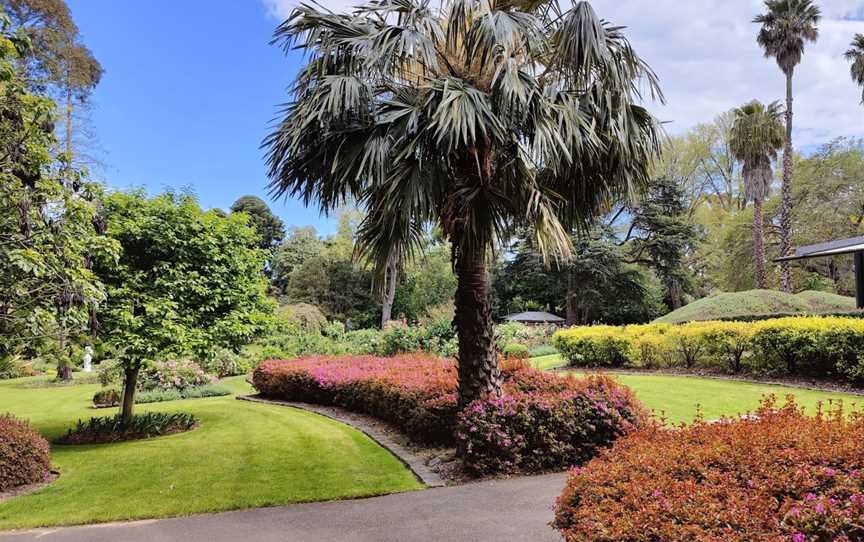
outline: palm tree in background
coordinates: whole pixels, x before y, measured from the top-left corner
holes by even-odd
[[[634,51],[620,29],[600,19],[587,1],[563,9],[556,0],[442,0],[374,0],[347,13],[337,13],[303,4],[275,31],[274,42],[305,50],[308,60],[295,81],[279,121],[265,141],[273,196],[296,196],[328,213],[348,199],[357,200],[367,213],[357,233],[357,254],[377,263],[377,276],[384,277],[388,262],[413,257],[428,227],[437,226],[450,243],[457,282],[454,323],[458,338],[459,401],[462,406],[486,392],[500,393],[501,379],[495,345],[486,261],[499,239],[509,238],[516,228],[528,229],[545,258],[571,255],[570,228],[586,224],[609,202],[625,198],[647,184],[651,163],[659,152],[660,127],[639,101],[643,92],[662,99],[655,75]]]
[[[745,190],[745,197],[754,203],[753,237],[754,241],[755,277],[756,288],[765,289],[765,264],[763,202],[768,197],[773,177],[772,164],[784,142],[783,112],[779,102],[774,102],[766,106],[759,101],[754,100],[735,110],[733,124],[730,136],[730,149],[736,159],[742,163],[742,174]]]
[[[855,35],[849,49],[845,52],[844,56],[851,64],[850,70],[853,81],[857,84],[862,87],[862,99],[861,103],[864,104],[864,34],[859,34]]]
[[[783,157],[783,177],[781,191],[781,214],[780,218],[781,244],[780,256],[786,257],[791,249],[791,225],[793,158],[792,137],[793,103],[792,83],[795,67],[800,63],[806,42],[815,42],[818,37],[817,24],[821,17],[820,9],[810,0],[765,0],[766,13],[755,17],[754,22],[762,25],[757,37],[757,41],[764,51],[766,57],[773,57],[786,77],[786,134]],[[790,265],[787,260],[781,263],[781,291],[792,292]]]

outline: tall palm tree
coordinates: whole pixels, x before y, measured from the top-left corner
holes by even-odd
[[[772,163],[777,157],[777,153],[784,143],[783,111],[779,103],[775,101],[767,106],[755,100],[735,110],[735,117],[730,136],[730,149],[736,159],[743,164],[742,173],[745,189],[745,197],[754,202],[753,236],[754,240],[755,276],[756,288],[765,289],[765,259],[763,221],[763,203],[769,193],[773,176]]]
[[[298,75],[278,123],[265,141],[273,195],[299,196],[326,213],[347,199],[356,199],[368,212],[358,231],[358,253],[376,263],[379,278],[393,255],[402,261],[415,253],[425,227],[438,226],[450,243],[457,286],[454,323],[458,338],[459,401],[463,405],[486,392],[500,393],[500,371],[496,354],[486,261],[498,239],[508,238],[516,227],[528,228],[546,257],[566,257],[571,253],[570,226],[587,223],[608,201],[623,198],[647,183],[650,164],[659,152],[660,127],[647,110],[637,104],[641,91],[662,99],[655,75],[633,50],[620,28],[599,19],[588,1],[563,10],[556,0],[441,0],[373,0],[347,14],[303,4],[275,31],[274,42],[304,50],[309,60]]]
[[[859,34],[855,35],[849,49],[845,53],[845,57],[851,64],[850,70],[853,81],[857,84],[862,87],[862,99],[861,103],[864,104],[864,34]]]
[[[791,247],[792,178],[793,172],[792,128],[793,112],[793,98],[792,83],[795,67],[800,63],[806,42],[815,42],[818,37],[817,24],[821,17],[820,9],[810,0],[765,0],[766,13],[755,17],[754,22],[762,25],[757,37],[757,41],[764,51],[766,57],[773,57],[786,77],[786,136],[783,159],[783,178],[781,190],[781,215],[780,219],[781,241],[781,256],[788,256]],[[781,266],[781,291],[792,292],[790,265],[788,261],[782,261]]]

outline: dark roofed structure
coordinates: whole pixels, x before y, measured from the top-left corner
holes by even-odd
[[[785,261],[792,261],[820,257],[825,257],[849,254],[854,254],[854,270],[856,289],[856,304],[859,309],[864,308],[864,236],[851,238],[804,246],[797,248],[794,255],[775,259],[776,262]]]
[[[531,311],[519,313],[509,315],[504,318],[505,321],[517,322],[529,325],[558,324],[565,322],[565,319],[547,312]]]

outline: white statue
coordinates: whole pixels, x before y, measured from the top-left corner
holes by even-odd
[[[93,348],[89,345],[84,348],[83,363],[83,371],[87,373],[92,372],[92,362]]]

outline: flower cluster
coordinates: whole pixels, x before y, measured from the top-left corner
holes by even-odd
[[[206,373],[197,363],[190,360],[169,361],[157,362],[143,370],[139,379],[139,389],[143,391],[164,390],[176,390],[181,391],[191,388],[215,384],[218,379]]]
[[[812,417],[806,417],[790,398],[781,407],[773,397],[767,397],[755,416],[712,423],[697,421],[693,426],[669,429],[652,424],[621,439],[582,468],[573,470],[567,485],[557,503],[555,525],[568,541],[691,541],[793,541],[864,540],[864,419],[859,413],[845,414],[841,405],[834,405]]]
[[[641,421],[644,412],[626,388],[621,388],[608,378],[578,379],[543,373],[518,360],[506,360],[502,366],[504,396],[478,399],[459,414],[457,404],[456,366],[453,361],[422,355],[405,355],[389,358],[368,356],[348,357],[311,357],[288,361],[273,360],[265,362],[253,373],[254,387],[265,396],[289,400],[334,405],[374,416],[395,425],[419,442],[446,443],[455,440],[466,463],[474,472],[526,471],[578,464],[594,455],[598,448],[609,444],[635,422]]]
[[[0,492],[6,491],[19,486],[44,481],[49,475],[50,463],[49,444],[33,427],[26,422],[15,418],[10,415],[0,415]]]

